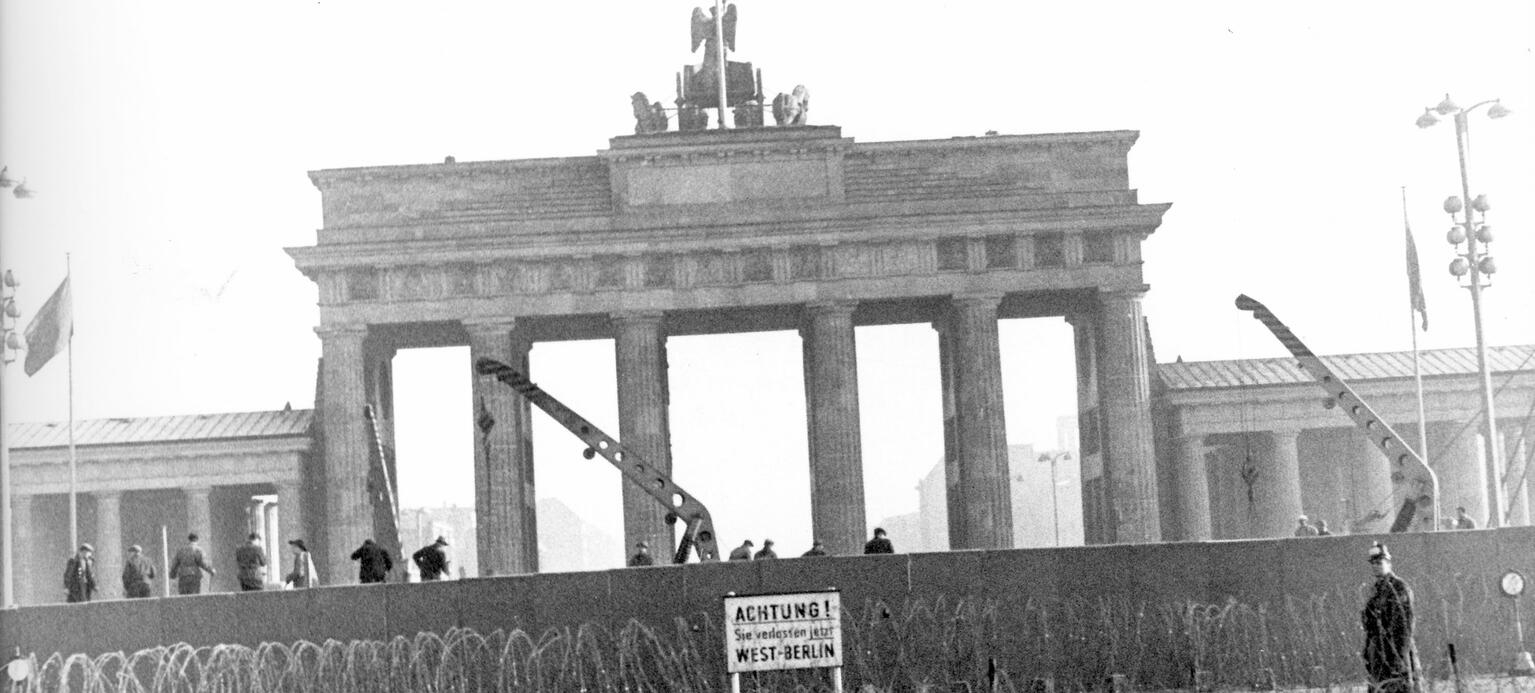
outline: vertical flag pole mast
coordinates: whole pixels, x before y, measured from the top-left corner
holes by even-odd
[[[1410,290],[1409,319],[1412,337],[1413,368],[1417,399],[1418,435],[1418,453],[1426,466],[1431,465],[1427,444],[1424,392],[1418,343],[1418,326],[1415,311],[1422,309],[1426,327],[1426,306],[1423,302],[1417,255],[1408,220],[1405,186],[1401,186],[1404,227],[1407,234]],[[1432,512],[1433,529],[1438,532],[1441,528],[1439,489],[1435,488]]]
[[[718,63],[719,129],[726,129],[727,125],[726,50],[723,25],[724,11],[721,0],[715,0],[715,37],[718,50]]]
[[[70,554],[74,553],[80,545],[78,533],[77,468],[74,429],[72,347],[73,319],[66,336],[68,376],[68,426],[69,478],[69,494]],[[69,254],[66,252],[66,282],[70,281],[70,265]]]

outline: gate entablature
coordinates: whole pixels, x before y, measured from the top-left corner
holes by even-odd
[[[289,249],[301,270],[319,283],[323,323],[378,324],[464,318],[585,314],[730,305],[775,305],[812,297],[868,300],[978,292],[1140,287],[1140,242],[1155,229],[1168,205],[1140,205],[1128,183],[1126,156],[1137,134],[1126,131],[855,144],[833,126],[672,133],[619,137],[597,157],[341,169],[310,173],[322,195],[326,218],[316,246]]]

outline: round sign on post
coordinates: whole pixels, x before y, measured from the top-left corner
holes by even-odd
[[[1510,671],[1511,675],[1524,676],[1535,674],[1535,662],[1525,647],[1519,604],[1519,598],[1525,588],[1525,578],[1519,571],[1509,570],[1500,578],[1499,585],[1502,592],[1512,600],[1514,626],[1518,644],[1518,648]]]
[[[1515,598],[1521,595],[1525,587],[1525,578],[1520,572],[1511,570],[1502,576],[1500,580],[1500,587],[1505,595]]]

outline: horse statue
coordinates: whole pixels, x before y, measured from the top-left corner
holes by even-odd
[[[778,93],[773,102],[773,113],[777,126],[795,126],[808,124],[808,89],[803,85],[797,85],[790,94]]]
[[[668,119],[664,108],[660,102],[651,103],[643,92],[635,92],[631,97],[633,114],[636,119],[635,134],[639,135],[665,132],[668,128]]]

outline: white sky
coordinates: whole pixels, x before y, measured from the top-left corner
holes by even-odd
[[[350,166],[590,155],[633,128],[628,97],[635,89],[669,102],[676,70],[699,59],[687,51],[691,2],[473,3],[271,2],[43,3],[0,0],[0,160],[39,193],[33,200],[0,199],[0,263],[22,278],[23,325],[63,277],[66,253],[73,254],[77,418],[310,407],[319,347],[315,290],[281,248],[313,244],[321,202],[305,171]],[[1408,349],[1400,190],[1406,184],[1432,322],[1424,347],[1471,346],[1470,302],[1444,269],[1451,256],[1440,200],[1460,191],[1450,125],[1419,131],[1412,121],[1448,91],[1463,105],[1499,96],[1515,115],[1495,122],[1474,114],[1471,188],[1492,198],[1499,274],[1484,304],[1489,344],[1535,343],[1535,246],[1531,191],[1535,189],[1535,12],[1529,2],[1435,3],[1026,3],[836,2],[741,0],[737,57],[762,68],[769,94],[809,86],[814,124],[836,124],[858,142],[1115,129],[1140,130],[1129,172],[1145,203],[1175,203],[1145,248],[1148,312],[1160,361],[1279,356],[1279,344],[1230,302],[1241,291],[1265,301],[1320,353]],[[726,543],[772,535],[789,552],[809,542],[809,515],[798,339],[785,333],[671,340],[674,446],[679,481],[711,505]],[[915,508],[914,482],[941,456],[935,341],[928,327],[859,330],[869,522]],[[466,352],[407,352],[396,360],[405,504],[472,503]],[[1055,417],[1074,411],[1069,329],[1054,320],[1003,324],[1009,442],[1053,446]],[[554,495],[618,536],[617,473],[580,458],[576,441],[541,417],[536,432],[540,495]],[[533,375],[546,389],[617,434],[611,342],[539,345]],[[8,368],[3,397],[9,421],[64,420],[66,373],[62,357],[31,379]]]

